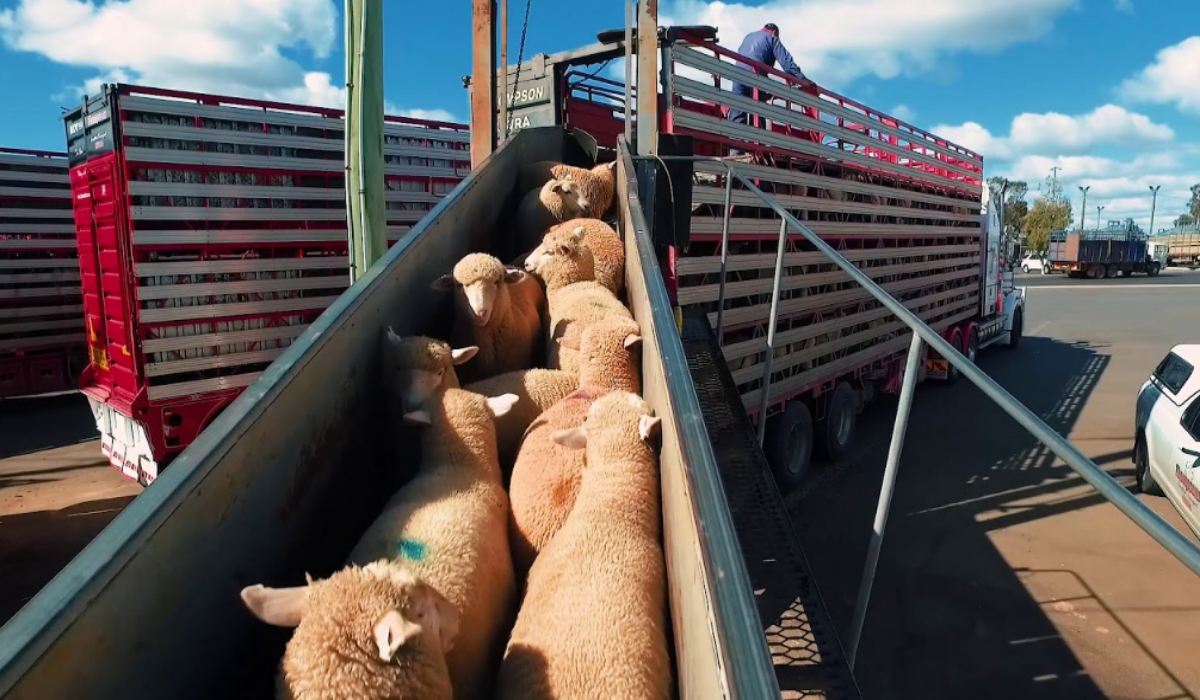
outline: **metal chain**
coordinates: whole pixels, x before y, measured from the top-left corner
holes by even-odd
[[[522,63],[531,4],[531,0],[527,0],[523,24],[517,63],[516,68],[516,74],[511,95],[509,101],[510,105],[514,101],[520,79],[520,72]],[[507,124],[505,128],[507,132]]]

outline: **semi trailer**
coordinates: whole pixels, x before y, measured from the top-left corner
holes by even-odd
[[[71,390],[87,362],[82,313],[80,281],[65,153],[0,148],[0,399],[49,394]]]
[[[1065,272],[1069,277],[1077,279],[1085,278],[1096,279],[1112,278],[1118,275],[1129,277],[1136,273],[1153,277],[1158,275],[1164,265],[1163,261],[1155,257],[1146,236],[1124,226],[1100,230],[1068,232],[1064,230],[1051,232],[1047,257],[1050,267],[1057,271]]]
[[[1186,267],[1190,269],[1200,268],[1200,230],[1191,232],[1175,231],[1157,236],[1153,240],[1156,244],[1165,245],[1166,249],[1166,262],[1164,266]]]
[[[78,381],[92,408],[105,457],[127,477],[147,485],[299,336],[349,285],[342,111],[119,84],[108,86],[65,115],[75,235],[82,272],[82,299],[89,363]],[[466,126],[388,116],[385,131],[388,242],[397,241],[470,171]]]
[[[626,302],[642,331],[643,394],[661,418],[661,500],[676,689],[680,698],[860,697],[852,672],[790,524],[780,489],[806,468],[809,451],[786,443],[822,432],[825,449],[835,452],[854,437],[843,425],[872,393],[896,389],[911,331],[804,240],[769,218],[768,209],[798,217],[895,297],[966,352],[990,342],[1019,343],[1025,299],[1000,273],[998,212],[987,202],[980,156],[828,91],[806,92],[772,81],[775,103],[744,102],[714,81],[712,89],[679,66],[726,75],[732,58],[711,40],[668,28],[660,46],[667,67],[658,154],[634,151],[624,136],[615,91],[587,93],[590,71],[552,103],[555,124],[520,126],[351,288],[330,301],[127,509],[0,632],[0,696],[15,698],[114,696],[140,698],[260,697],[267,694],[288,633],[263,626],[245,611],[236,593],[248,584],[322,578],[333,571],[403,477],[414,456],[392,460],[379,365],[383,329],[445,337],[453,314],[449,297],[431,291],[431,283],[468,252],[484,250],[510,261],[517,253],[507,227],[523,193],[515,191],[520,165],[548,158],[586,167],[605,157],[616,159],[618,205],[615,223],[625,245]],[[691,161],[685,156],[719,157],[731,146],[756,151],[757,162],[733,165],[752,182],[735,189],[722,160]],[[720,118],[729,104],[772,119],[771,128],[743,131]],[[943,359],[926,353],[915,371],[956,379]],[[625,49],[615,39],[576,55],[615,55]],[[772,418],[764,454],[756,429]],[[589,137],[587,118],[612,139]]]

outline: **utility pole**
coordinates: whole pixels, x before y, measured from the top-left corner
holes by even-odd
[[[1052,188],[1051,193],[1052,197],[1056,200],[1058,199],[1057,192],[1057,171],[1063,168],[1060,166],[1054,166],[1051,168],[1052,172]]]
[[[1157,193],[1161,186],[1162,185],[1156,186],[1149,186],[1149,188],[1152,193],[1152,207],[1149,227],[1148,236],[1154,236],[1154,220],[1155,214]]]
[[[1090,188],[1090,184],[1089,186],[1080,186],[1079,188],[1083,195],[1083,202],[1081,208],[1081,218],[1080,231],[1082,234],[1085,230],[1086,210],[1086,199],[1087,193]]]
[[[1102,228],[1101,224],[1102,220],[1102,212],[1105,206],[1097,205],[1097,227],[1099,232]]]

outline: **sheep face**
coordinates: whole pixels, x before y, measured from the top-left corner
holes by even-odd
[[[269,588],[257,583],[241,591],[241,600],[256,617],[271,625],[295,628],[282,663],[281,682],[295,698],[357,699],[367,697],[450,697],[450,682],[444,656],[453,646],[459,626],[457,609],[437,590],[415,577],[412,573],[383,559],[363,567],[349,566],[321,581],[309,580],[308,585],[288,588]]]
[[[583,449],[590,443],[614,443],[619,447],[633,440],[648,444],[661,428],[661,418],[653,416],[653,411],[647,402],[636,394],[621,390],[614,390],[597,399],[590,408],[582,426],[554,432],[551,437],[556,443],[572,449]]]
[[[503,285],[519,283],[525,276],[524,271],[506,267],[497,259],[489,255],[476,253],[465,256],[455,267],[452,273],[438,278],[433,284],[433,289],[454,291],[457,312],[468,318],[478,327],[485,327],[500,309],[500,300],[506,296]]]
[[[591,250],[584,241],[585,231],[583,227],[563,227],[556,230],[552,230],[545,235],[541,244],[528,255],[524,264],[526,270],[540,277],[552,286],[559,276],[564,281],[578,277],[572,271],[582,273],[581,279],[594,279],[594,258]]]
[[[424,336],[401,337],[390,327],[385,330],[384,364],[384,377],[389,400],[399,405],[404,413],[420,409],[431,396],[442,388],[460,386],[452,366],[464,364],[480,350],[476,345],[452,350],[446,342]]]
[[[569,213],[579,215],[586,213],[592,204],[569,172],[562,178],[552,179],[544,183],[540,197],[542,201],[548,203],[557,198],[561,203],[564,214]]]

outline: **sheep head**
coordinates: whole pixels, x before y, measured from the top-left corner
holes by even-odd
[[[507,309],[508,297],[505,285],[517,283],[524,279],[525,273],[518,269],[506,267],[500,260],[491,255],[480,253],[471,253],[462,258],[455,266],[451,274],[442,275],[431,286],[437,290],[454,290],[457,312],[468,317],[476,327],[486,327],[491,319],[504,313]]]
[[[561,203],[559,208],[563,215],[563,219],[567,219],[585,215],[591,205],[590,201],[580,186],[574,179],[570,172],[562,177],[550,179],[543,186],[539,197],[543,203],[548,204],[556,200]]]
[[[272,588],[257,584],[241,590],[242,603],[260,620],[271,625],[295,628],[282,662],[281,679],[294,698],[429,697],[451,697],[451,686],[444,655],[452,648],[459,629],[458,611],[441,593],[415,576],[411,571],[384,559],[361,567],[350,565],[326,579],[298,587]],[[360,670],[347,672],[347,665],[358,666]]]
[[[584,227],[557,226],[546,233],[538,247],[533,250],[525,260],[525,269],[544,280],[548,289],[561,287],[574,282],[595,280],[595,265],[593,253],[584,241],[585,233]]]
[[[470,423],[489,422],[508,414],[519,399],[518,394],[508,393],[493,397],[486,397],[478,393],[457,389],[447,389],[441,396],[441,401],[428,407],[404,414],[405,421],[411,425],[428,427],[438,423],[445,425],[451,423],[450,416],[454,416],[454,423],[460,426]]]
[[[653,437],[661,430],[661,418],[655,417],[649,404],[637,394],[621,390],[616,390],[603,395],[592,404],[582,426],[553,432],[550,438],[555,442],[570,449],[583,449],[589,445],[609,447],[619,450],[618,454],[630,454],[629,449],[638,445],[648,446]]]
[[[610,315],[594,323],[585,330],[581,337],[562,337],[557,341],[561,347],[581,352],[580,369],[580,386],[611,387],[635,392],[640,391],[640,371],[638,363],[642,339],[638,323],[626,316]]]
[[[430,397],[443,388],[460,386],[454,366],[463,364],[475,356],[479,349],[477,345],[454,349],[443,341],[425,336],[415,336],[401,337],[389,326],[385,331],[384,356],[384,377],[390,401],[397,402],[405,413],[420,409]]]

